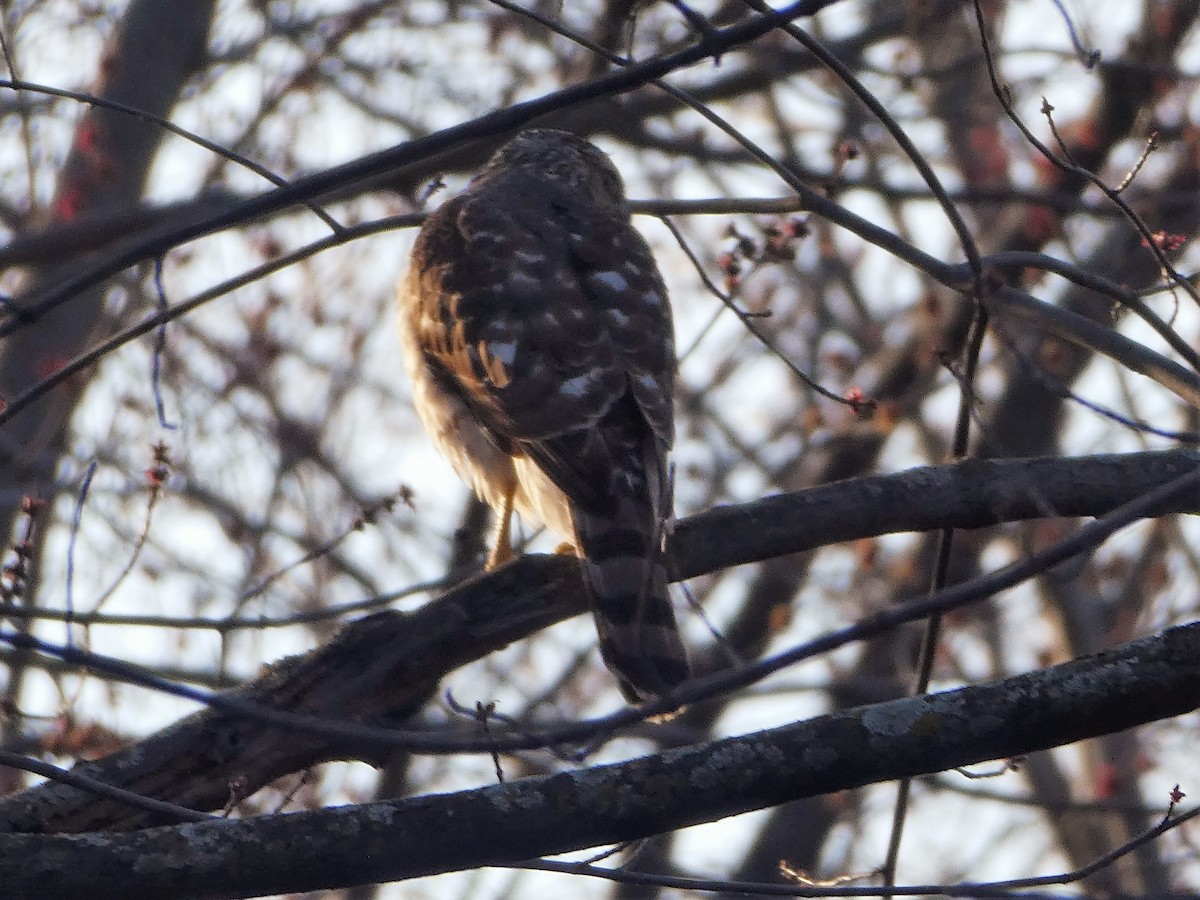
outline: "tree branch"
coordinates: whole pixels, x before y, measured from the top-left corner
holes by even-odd
[[[310,653],[282,661],[253,683],[214,698],[214,705],[126,749],[75,768],[76,774],[199,811],[222,808],[235,781],[250,793],[281,776],[332,759],[356,759],[378,764],[389,748],[354,736],[286,729],[245,712],[249,706],[353,724],[397,727],[423,707],[443,677],[465,664],[588,608],[573,559],[527,555],[498,571],[469,581],[411,614],[384,612],[348,624],[332,642]],[[1009,521],[1052,516],[1097,516],[1199,467],[1200,455],[1183,451],[1078,458],[975,461],[850,480],[738,506],[715,509],[679,522],[669,544],[682,578],[768,557],[887,533],[928,530],[948,521],[958,528],[978,528]],[[135,828],[171,821],[75,786],[49,782],[0,801],[0,831],[76,832],[99,828]],[[1200,502],[1190,495],[1165,512],[1200,511]]]
[[[1193,623],[1089,657],[990,684],[861,707],[766,731],[665,752],[621,763],[459,792],[290,814],[162,827],[126,834],[0,837],[0,879],[10,897],[105,898],[231,898],[389,881],[502,863],[631,840],[811,796],[1033,752],[1187,713],[1200,706],[1200,624]]]

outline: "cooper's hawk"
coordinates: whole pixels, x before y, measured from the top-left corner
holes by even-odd
[[[453,467],[500,516],[493,565],[511,556],[508,527],[513,509],[529,522],[542,522],[575,545],[592,603],[603,658],[632,703],[663,693],[687,677],[688,667],[670,603],[662,546],[662,528],[672,512],[667,457],[673,438],[673,332],[666,290],[647,244],[630,223],[621,177],[604,153],[573,133],[530,129],[500,148],[464,191],[433,212],[420,231],[400,294],[401,328],[416,410]]]

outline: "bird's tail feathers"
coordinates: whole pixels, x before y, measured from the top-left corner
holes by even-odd
[[[669,578],[661,546],[661,524],[651,520],[645,502],[633,497],[618,497],[616,515],[596,516],[577,512],[575,519],[584,582],[591,596],[602,656],[630,703],[639,703],[664,694],[690,676],[686,653],[678,632],[669,593]]]

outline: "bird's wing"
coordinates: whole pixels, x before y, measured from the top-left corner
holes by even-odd
[[[648,246],[620,211],[571,204],[569,198],[546,190],[515,204],[484,193],[462,195],[441,207],[423,230],[414,253],[419,289],[418,341],[437,377],[463,400],[501,448],[528,454],[572,502],[599,512],[612,504],[612,478],[638,461],[659,467],[672,441],[673,337],[665,289]]]

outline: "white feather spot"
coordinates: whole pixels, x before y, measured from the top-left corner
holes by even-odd
[[[642,302],[648,306],[659,307],[663,305],[664,299],[661,294],[656,291],[651,290],[643,293],[642,298]]]
[[[560,385],[559,389],[559,393],[576,399],[584,397],[592,383],[592,373],[587,373],[567,380]]]
[[[518,270],[511,273],[508,279],[508,283],[511,290],[522,292],[533,292],[542,289],[543,285],[542,281],[536,277],[523,271]]]
[[[486,343],[486,347],[488,355],[494,358],[506,366],[512,366],[514,360],[517,347],[516,342],[500,341],[491,341]]]
[[[589,281],[596,283],[614,292],[623,292],[629,290],[629,284],[625,277],[618,273],[613,271],[605,271],[592,274],[589,277]]]
[[[545,255],[539,252],[522,250],[515,250],[513,255],[516,260],[524,265],[533,266],[542,264],[545,260]]]
[[[645,388],[648,392],[657,393],[660,389],[660,385],[658,379],[652,375],[646,374],[640,374],[635,376],[635,380],[639,386]]]
[[[628,326],[630,322],[630,317],[621,310],[611,309],[606,312],[609,318],[618,328],[624,328]]]

